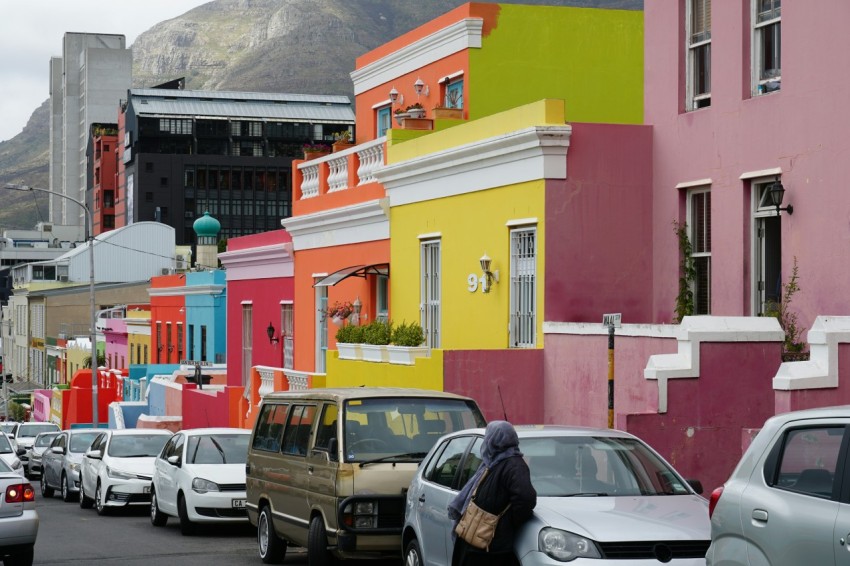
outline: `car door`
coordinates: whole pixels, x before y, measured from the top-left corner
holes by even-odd
[[[167,444],[171,447],[164,460],[157,459],[156,464],[160,482],[157,488],[158,499],[160,503],[160,507],[163,511],[173,515],[177,515],[177,494],[179,490],[179,477],[182,472],[182,466],[187,462],[184,452],[186,435],[181,433],[169,440]],[[176,457],[176,463],[170,463],[168,459]]]
[[[834,538],[837,532],[837,522],[841,505],[838,501],[840,488],[839,463],[843,464],[847,441],[846,422],[805,420],[789,422],[779,431],[770,450],[763,455],[742,492],[740,507],[740,517],[743,535],[747,543],[747,557],[750,564],[769,564],[773,566],[799,566],[805,564],[828,566],[835,564],[835,554],[840,545]],[[850,532],[850,517],[845,516],[846,534]]]
[[[340,437],[338,417],[339,410],[336,402],[326,402],[323,406],[317,427],[314,441],[307,454],[308,502],[310,508],[331,509],[336,509],[336,488],[339,470],[339,457]],[[338,519],[336,514],[329,513],[325,516],[329,529],[338,529]]]
[[[67,444],[65,440],[67,433],[62,433],[52,440],[50,445],[45,451],[42,457],[42,473],[44,478],[44,482],[49,486],[54,486],[58,485],[59,470],[61,469],[62,455],[53,452],[54,447],[60,449]]]
[[[317,405],[298,404],[292,406],[287,419],[279,456],[281,473],[287,477],[287,488],[280,493],[281,511],[287,515],[291,524],[294,541],[305,541],[310,519],[310,509],[308,499],[307,451],[312,425],[314,425]]]
[[[88,451],[95,450],[100,450],[101,458],[96,458],[86,455],[83,456],[81,468],[82,472],[81,477],[81,484],[87,497],[91,498],[95,496],[97,481],[97,477],[102,463],[102,459],[105,452],[108,435],[107,433],[101,433],[93,442]]]
[[[462,474],[464,458],[473,442],[478,437],[472,436],[460,436],[449,439],[440,454],[430,462],[423,473],[422,489],[417,500],[420,531],[420,546],[425,564],[443,566],[451,564],[451,553],[453,548],[451,534],[452,522],[448,515],[448,504],[456,495],[459,490],[458,483]]]

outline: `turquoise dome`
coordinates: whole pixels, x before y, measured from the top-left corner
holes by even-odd
[[[197,219],[193,224],[193,229],[198,237],[215,237],[219,234],[221,227],[220,222],[211,216],[207,210],[202,217]]]

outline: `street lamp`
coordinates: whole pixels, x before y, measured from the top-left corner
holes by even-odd
[[[98,428],[98,407],[97,403],[98,393],[98,378],[96,338],[95,280],[93,217],[90,209],[85,203],[64,194],[46,189],[33,187],[22,184],[9,184],[4,185],[5,189],[24,191],[35,191],[48,193],[55,196],[69,200],[79,205],[85,212],[88,225],[88,234],[90,269],[89,287],[90,303],[90,333],[92,384],[92,419],[93,427]]]

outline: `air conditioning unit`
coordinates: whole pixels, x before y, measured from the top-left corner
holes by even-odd
[[[61,282],[68,282],[68,276],[66,275],[59,275],[58,277],[58,281]]]
[[[167,275],[171,273],[171,269],[169,268],[161,268],[161,275]]]

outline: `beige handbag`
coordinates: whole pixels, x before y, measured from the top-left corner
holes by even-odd
[[[477,549],[487,550],[494,537],[496,528],[500,519],[509,508],[510,504],[498,515],[493,514],[483,510],[475,503],[476,494],[478,488],[489,472],[487,468],[474,488],[468,505],[460,519],[455,529],[456,534],[467,543]]]

